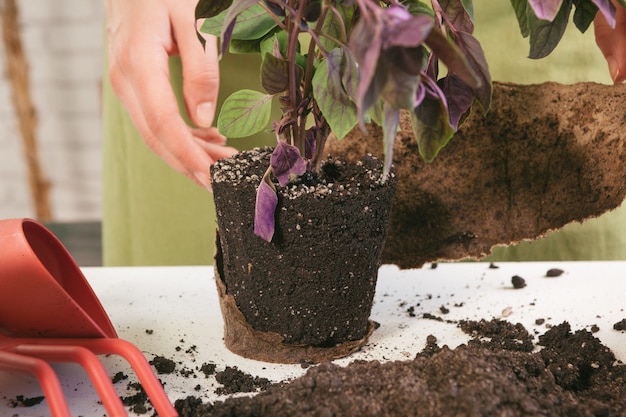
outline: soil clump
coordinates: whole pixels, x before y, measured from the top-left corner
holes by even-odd
[[[489,253],[494,245],[505,245],[527,239],[535,239],[574,221],[582,221],[618,207],[626,198],[626,143],[623,132],[624,117],[623,104],[626,99],[626,85],[610,86],[591,83],[564,85],[551,82],[533,85],[521,85],[493,82],[493,103],[487,115],[475,107],[449,143],[430,164],[425,162],[419,156],[408,113],[401,116],[401,128],[394,143],[394,163],[398,170],[398,188],[394,198],[389,235],[383,253],[383,263],[395,264],[402,268],[421,267],[424,263],[473,257],[480,258]],[[381,157],[383,151],[382,129],[369,125],[367,135],[357,128],[341,141],[330,138],[325,150],[336,158],[354,159],[368,153]]]

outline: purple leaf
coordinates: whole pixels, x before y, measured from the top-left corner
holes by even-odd
[[[278,180],[281,186],[285,186],[295,177],[301,176],[306,170],[306,161],[302,158],[298,148],[287,143],[281,140],[278,143],[271,156],[270,161],[271,167],[274,174]]]
[[[449,74],[439,81],[440,86],[446,97],[448,105],[448,111],[450,124],[455,131],[457,130],[461,120],[470,108],[474,100],[474,92],[464,83],[453,74]]]
[[[397,6],[386,9],[389,15],[393,16],[393,20],[392,24],[386,25],[383,31],[383,49],[387,49],[396,46],[412,48],[422,44],[430,32],[434,24],[431,17],[423,15],[412,16],[404,7]]]
[[[438,153],[448,142],[452,138],[454,131],[450,125],[446,106],[445,99],[428,97],[428,95],[411,115],[413,131],[418,144],[419,153],[426,162],[432,161]]]
[[[384,105],[384,120],[383,133],[384,163],[383,178],[385,181],[390,171],[393,159],[393,148],[398,129],[399,122],[400,110],[394,108],[386,102]]]
[[[388,103],[395,109],[407,109],[411,110],[414,108],[414,104],[419,82],[419,77],[410,74],[401,70],[391,65],[387,74],[387,79],[381,94],[384,100]]]
[[[283,92],[288,88],[289,76],[288,72],[289,64],[287,60],[280,58],[268,53],[264,54],[261,66],[261,84],[266,91],[271,94],[277,94]]]
[[[419,75],[423,69],[425,58],[426,49],[421,46],[413,48],[397,47],[390,48],[384,52],[383,58],[391,62],[394,66],[403,71],[412,75]]]
[[[457,32],[457,45],[464,54],[469,64],[481,82],[479,87],[474,90],[475,96],[485,111],[489,109],[491,104],[492,90],[491,76],[485,56],[479,41],[471,34],[464,32]]]
[[[477,75],[474,70],[469,64],[466,58],[457,46],[451,43],[441,31],[433,29],[429,34],[425,42],[437,57],[447,66],[449,70],[455,73],[467,84],[472,88],[477,88],[481,86],[481,80]]]
[[[454,31],[461,31],[471,33],[474,31],[474,26],[472,14],[473,12],[471,2],[468,4],[462,0],[439,0],[438,3]]]
[[[230,43],[231,38],[234,30],[236,21],[232,20],[222,33],[221,38],[222,40],[220,50],[220,58],[224,53],[224,51],[228,50],[228,46]]]
[[[414,107],[415,107],[419,106],[426,96],[426,89],[423,83],[420,82],[417,89],[416,94],[414,105]]]
[[[425,89],[426,95],[425,99],[431,99],[440,100],[447,111],[447,101],[444,93],[438,85],[437,82],[425,74],[423,74],[421,80],[423,85]]]
[[[261,182],[257,191],[256,199],[254,225],[254,232],[255,234],[268,242],[271,242],[275,229],[275,212],[278,202],[278,198],[274,187],[269,178],[269,174],[270,170],[268,169]]]
[[[537,17],[542,20],[546,20],[552,22],[556,16],[564,0],[528,0],[528,1],[534,12]]]
[[[616,11],[614,6],[610,0],[591,0],[597,6],[599,10],[603,15],[607,22],[611,28],[615,28],[616,21],[615,16]]]
[[[360,121],[367,107],[363,108],[364,99],[370,89],[370,86],[377,70],[378,59],[381,51],[381,44],[382,22],[378,16],[368,15],[363,15],[354,27],[351,34],[350,41],[350,46],[356,61],[359,67],[359,79],[356,98],[359,117]]]
[[[357,113],[358,120],[362,129],[365,129],[364,118],[364,114],[368,109],[376,104],[382,92],[387,79],[388,69],[385,62],[381,62],[378,66],[369,86],[366,90],[361,102],[357,102],[358,115]]]

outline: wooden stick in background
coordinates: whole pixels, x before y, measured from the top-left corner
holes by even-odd
[[[37,219],[44,222],[52,219],[49,197],[50,182],[44,176],[39,159],[37,147],[36,132],[37,121],[35,109],[30,94],[30,90],[28,65],[23,51],[18,24],[19,20],[17,6],[15,0],[0,0],[0,12],[2,19],[4,46],[6,58],[7,71],[13,90],[12,98],[16,114],[19,120],[20,131],[22,136],[24,155],[27,164],[31,195]]]

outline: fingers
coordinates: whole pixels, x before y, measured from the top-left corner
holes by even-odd
[[[196,25],[193,13],[187,13],[181,8],[175,8],[172,12],[172,22],[174,34],[182,62],[183,76],[183,93],[188,112],[192,121],[199,127],[210,127],[213,122],[219,85],[219,68],[217,42],[215,37],[207,36],[204,48],[198,39],[195,29]]]
[[[601,13],[597,13],[594,23],[595,36],[597,45],[607,61],[609,72],[614,83],[622,83],[626,78],[626,10],[620,5],[616,3],[616,21],[615,28],[611,28],[605,18]]]
[[[133,0],[107,0],[107,30],[109,45],[109,74],[113,88],[130,115],[138,131],[148,146],[173,168],[206,188],[210,188],[209,171],[210,165],[220,158],[231,155],[236,152],[233,148],[225,147],[225,138],[214,128],[189,128],[180,115],[177,102],[170,83],[168,59],[170,54],[181,52],[183,61],[192,68],[183,70],[196,86],[205,83],[205,88],[192,88],[191,100],[186,101],[193,121],[201,125],[211,126],[213,118],[213,106],[217,93],[218,82],[216,54],[205,53],[195,34],[193,23],[195,0],[177,0],[168,5],[169,0]],[[175,17],[178,13],[188,15],[186,19]],[[195,39],[196,49],[190,42]],[[178,39],[182,40],[181,45],[176,44]],[[194,64],[195,58],[202,62]],[[175,26],[184,24],[186,28]]]
[[[226,145],[227,140],[226,137],[218,133],[217,128],[212,127],[210,128],[200,128],[192,129],[192,133],[194,137],[201,139],[204,141],[218,145]]]

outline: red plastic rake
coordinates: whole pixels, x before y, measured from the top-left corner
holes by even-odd
[[[44,395],[54,417],[70,417],[70,411],[62,391],[60,383],[49,362],[77,362],[86,370],[110,417],[128,415],[106,372],[96,355],[111,354],[119,355],[129,362],[159,415],[163,417],[174,417],[178,415],[149,364],[139,349],[129,342],[118,338],[108,316],[74,260],[58,239],[40,223],[29,219],[0,220],[0,337],[0,370],[26,372],[35,375],[42,387]]]

